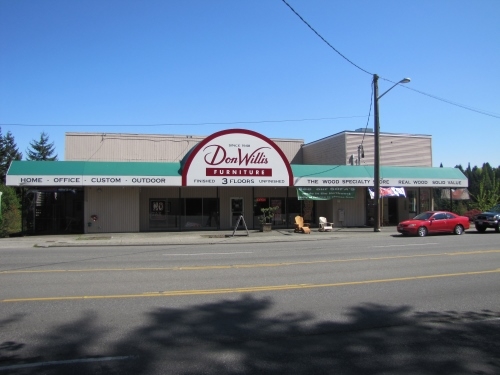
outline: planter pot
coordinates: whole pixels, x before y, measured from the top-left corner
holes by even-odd
[[[270,232],[272,229],[272,224],[270,223],[263,223],[265,224],[261,224],[260,231],[263,232]]]

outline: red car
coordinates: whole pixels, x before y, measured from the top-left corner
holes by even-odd
[[[416,216],[412,219],[400,222],[397,227],[397,231],[405,235],[416,235],[423,237],[431,233],[452,233],[460,235],[467,229],[470,227],[469,218],[464,216],[460,216],[451,212],[441,211],[427,211]]]

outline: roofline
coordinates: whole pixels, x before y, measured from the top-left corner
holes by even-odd
[[[113,136],[136,137],[138,136],[143,137],[148,137],[175,138],[179,138],[198,139],[202,140],[212,135],[193,135],[171,134],[155,134],[133,133],[121,133],[99,132],[65,132],[65,136]],[[292,138],[273,138],[267,137],[275,142],[299,142],[303,144],[305,142],[304,139]]]
[[[368,136],[374,136],[374,132],[347,131],[346,131],[342,131],[332,135],[321,138],[303,145],[305,147],[321,141],[328,140],[326,139],[337,137],[343,134],[352,134]],[[420,134],[398,133],[393,133],[381,132],[380,135],[388,136],[393,137],[400,137],[423,138],[427,138],[432,139],[431,135]]]

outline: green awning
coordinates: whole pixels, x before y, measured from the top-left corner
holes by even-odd
[[[7,173],[7,185],[18,186],[181,186],[180,163],[176,162],[169,163],[147,162],[94,162],[72,161],[13,161]]]
[[[181,164],[177,162],[96,162],[74,161],[13,161],[7,173],[7,185],[14,186],[181,186]],[[338,187],[374,186],[374,171],[372,166],[320,165],[291,165],[294,178],[294,186],[301,187],[313,186],[324,187]],[[402,167],[380,166],[381,186],[463,188],[468,187],[468,181],[466,177],[458,168]]]
[[[403,187],[450,187],[455,188],[468,186],[468,178],[457,168],[410,167],[380,166],[380,185],[386,187],[398,186]],[[294,178],[294,186],[374,186],[374,170],[373,166],[320,165],[319,165],[291,165]]]

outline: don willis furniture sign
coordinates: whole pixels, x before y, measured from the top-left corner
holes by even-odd
[[[274,142],[262,135],[252,131],[240,129],[233,129],[216,133],[199,143],[191,153],[183,167],[182,176],[182,186],[293,186],[293,179],[290,166],[284,154]]]

